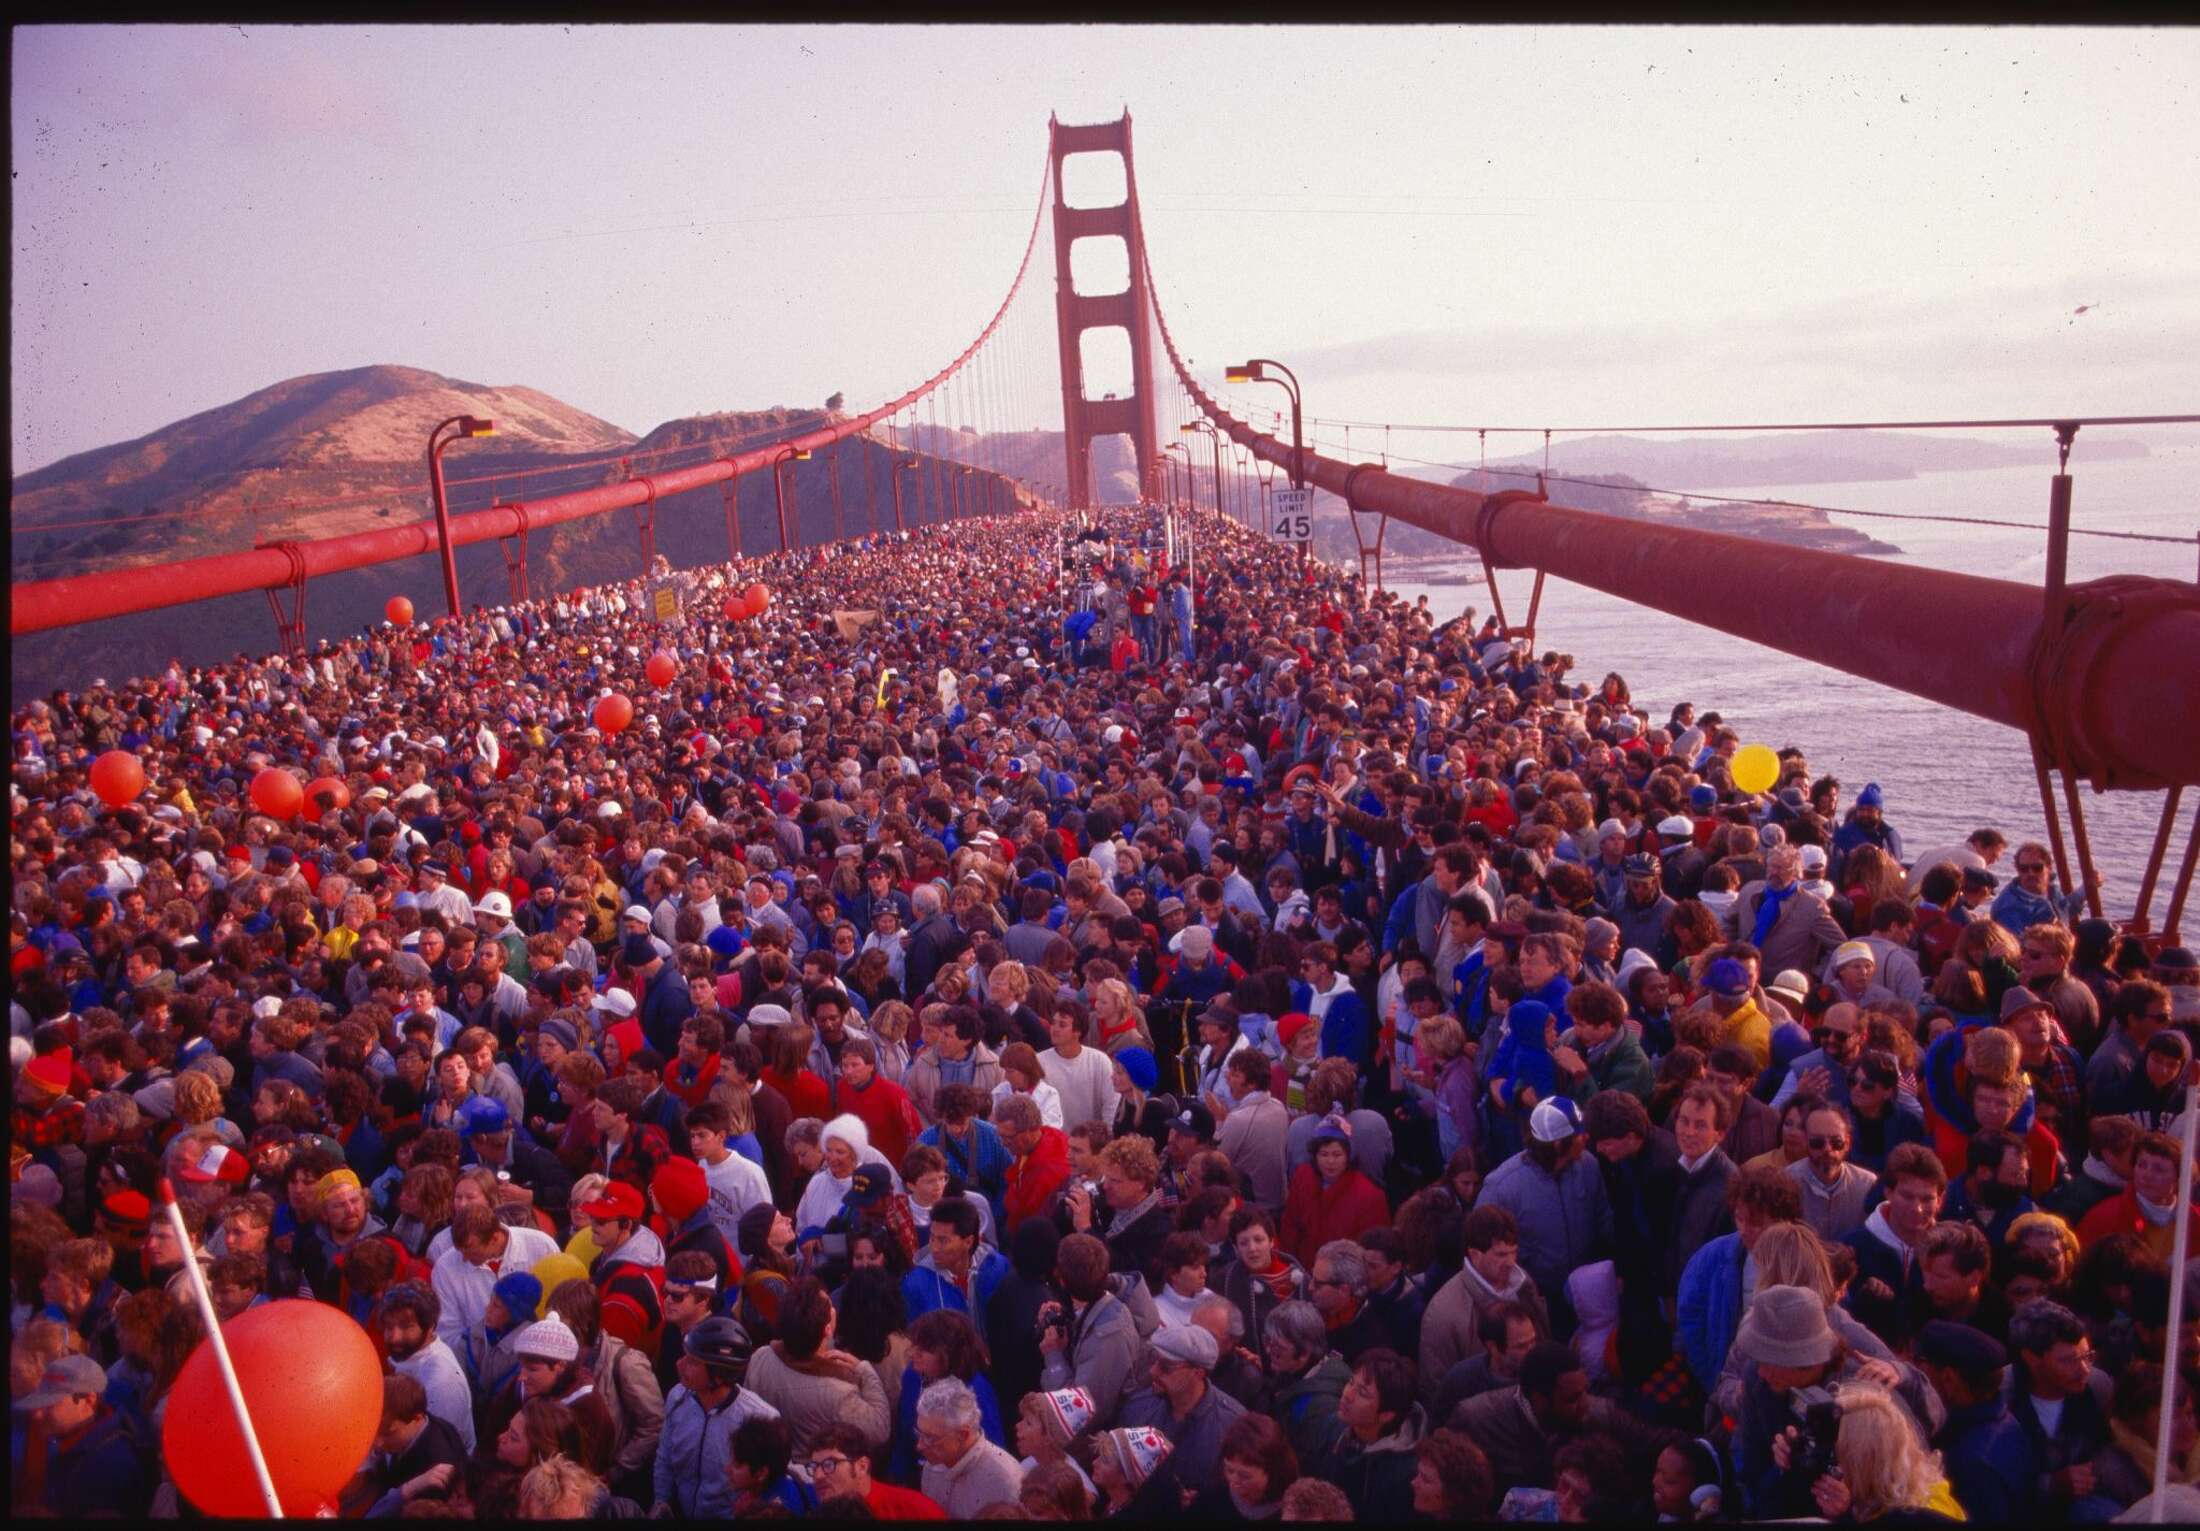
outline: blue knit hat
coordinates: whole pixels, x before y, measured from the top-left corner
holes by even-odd
[[[1856,799],[1855,807],[1879,808],[1883,807],[1883,794],[1880,785],[1875,782],[1868,782]]]
[[[1704,976],[1704,987],[1716,994],[1729,997],[1745,994],[1749,991],[1748,973],[1742,963],[1733,958],[1720,958],[1711,963]]]
[[[1698,812],[1707,812],[1716,806],[1717,794],[1715,788],[1707,784],[1700,784],[1691,790],[1690,799],[1692,805]]]
[[[1140,1091],[1151,1093],[1158,1081],[1158,1066],[1153,1053],[1144,1047],[1127,1047],[1115,1054],[1115,1060],[1125,1071]]]
[[[541,1281],[531,1273],[521,1271],[504,1274],[493,1286],[494,1294],[515,1322],[523,1324],[531,1322],[538,1317],[544,1294]]]

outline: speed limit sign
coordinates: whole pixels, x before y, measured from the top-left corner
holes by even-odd
[[[1309,541],[1312,535],[1311,507],[1313,490],[1309,488],[1279,488],[1272,492],[1267,531],[1273,540],[1300,542]]]

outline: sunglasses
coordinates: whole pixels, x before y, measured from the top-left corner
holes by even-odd
[[[1830,1149],[1844,1149],[1849,1145],[1846,1137],[1821,1135],[1814,1135],[1807,1138],[1808,1147],[1815,1151]]]

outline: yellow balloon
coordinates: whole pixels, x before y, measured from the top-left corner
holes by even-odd
[[[1771,748],[1761,744],[1750,744],[1739,749],[1731,762],[1731,776],[1735,786],[1743,792],[1754,794],[1768,791],[1778,779],[1780,766],[1779,758]]]

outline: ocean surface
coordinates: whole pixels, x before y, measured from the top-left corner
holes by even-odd
[[[2017,730],[1554,578],[1546,584],[1535,645],[1575,655],[1575,679],[1594,686],[1609,669],[1625,676],[1636,702],[1659,723],[1680,700],[1720,712],[1745,742],[1803,749],[1814,775],[1830,772],[1842,782],[1844,809],[1867,781],[1878,781],[1908,857],[1957,843],[1978,826],[1996,826],[2014,842],[2047,836],[2027,741]],[[2006,519],[2045,525],[2053,456],[2050,444],[2040,466],[1932,474],[1900,481],[1723,488],[1717,492],[1864,510]],[[2200,439],[2132,460],[2086,463],[2082,432],[2073,459],[2073,525],[2192,538],[2200,529]],[[1838,516],[1833,519],[1904,549],[1893,561],[2039,584],[2045,568],[2045,532]],[[2162,805],[2160,792],[2096,793],[2080,786],[2107,916],[2130,917]],[[2124,572],[2193,580],[2200,571],[2200,549],[2073,535],[2069,577],[2076,582]],[[1408,599],[1425,593],[1440,622],[1472,604],[1480,617],[1490,610],[1478,560],[1463,554],[1456,569],[1477,583],[1394,583]],[[2189,792],[2151,912],[2158,921],[2193,812]],[[1523,610],[1532,575],[1514,570],[1499,575],[1511,613]],[[1432,564],[1421,560],[1413,577],[1430,578]],[[2007,877],[2012,857],[2006,852],[1996,870]]]

